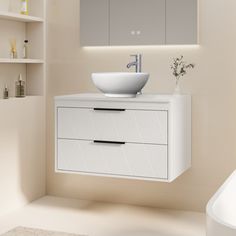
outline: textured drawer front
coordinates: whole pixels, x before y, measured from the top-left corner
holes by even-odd
[[[58,121],[58,137],[68,139],[97,140],[120,141],[140,143],[167,144],[167,121],[168,123],[167,111],[136,110],[117,111],[105,110],[97,110],[81,108],[58,108]]]
[[[135,177],[155,178],[162,179],[167,179],[167,146],[163,145],[137,144],[133,144],[127,143],[123,145],[111,144],[99,144],[92,141],[68,140],[59,139],[58,141],[57,170],[89,173],[109,175],[115,175]]]

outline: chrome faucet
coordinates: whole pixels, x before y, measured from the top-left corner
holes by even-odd
[[[127,63],[127,68],[130,68],[131,66],[135,66],[135,69],[136,73],[140,73],[142,70],[142,55],[140,54],[134,54],[136,55],[131,55],[129,56],[135,57],[135,61],[128,64]]]

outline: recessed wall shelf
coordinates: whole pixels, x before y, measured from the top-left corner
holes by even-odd
[[[10,12],[4,12],[0,11],[0,19],[10,20],[24,22],[42,22],[45,20],[42,18],[32,16],[24,15],[16,13]]]
[[[0,108],[1,112],[0,123],[0,138],[1,142],[0,147],[0,159],[4,161],[7,170],[13,166],[12,173],[9,173],[9,178],[16,178],[21,171],[24,171],[24,178],[30,179],[30,182],[24,184],[24,189],[27,193],[27,199],[22,201],[17,201],[16,207],[26,203],[40,196],[44,191],[44,181],[39,178],[38,174],[34,174],[35,170],[39,170],[40,176],[44,176],[46,136],[45,132],[46,128],[45,114],[46,108],[45,98],[46,80],[46,22],[45,18],[46,14],[46,0],[29,0],[29,15],[20,15],[21,4],[21,0],[0,0]],[[15,97],[18,89],[16,83],[21,73],[22,79],[26,82],[25,91],[26,97],[20,98]],[[14,195],[14,199],[21,198],[23,194],[17,189],[22,187],[20,183],[13,183],[13,187],[6,191],[4,197],[10,193]],[[17,59],[11,59],[12,44],[15,44]],[[8,90],[9,99],[3,99],[6,86]],[[4,2],[11,2],[8,6],[13,12],[8,12]],[[28,40],[26,55],[24,49],[25,40]],[[27,165],[30,171],[25,171],[21,168]],[[34,190],[35,185],[41,185],[40,189]],[[6,206],[6,210],[11,209],[10,202]],[[27,59],[23,59],[25,54]]]
[[[45,103],[46,65],[45,66],[46,56],[46,24],[45,20],[46,10],[46,0],[29,0],[29,16],[11,12],[0,10],[0,103],[1,116],[0,123],[0,140],[4,140],[4,142],[9,143],[11,147],[7,149],[4,145],[0,145],[0,155],[2,160],[9,160],[6,164],[7,168],[11,168],[12,163],[20,170],[22,165],[27,165],[31,170],[38,169],[43,173],[45,158],[45,112],[46,108]],[[30,185],[26,183],[25,187],[28,192],[31,191],[31,197],[29,201],[44,191],[43,181],[38,182],[38,176],[29,171],[25,177],[31,179],[34,185],[42,182],[42,188],[38,191],[32,191]],[[26,96],[22,98],[15,97],[16,93],[16,82],[19,77],[20,73],[23,79],[26,83],[25,92]],[[11,42],[16,41],[16,47],[17,59],[10,58],[11,52]],[[9,190],[18,198],[22,195],[18,190],[20,184]],[[23,49],[25,40],[28,40],[27,59],[23,59],[24,52]],[[11,2],[12,9],[20,11],[18,7],[20,0],[15,0]],[[4,95],[5,85],[8,89],[9,99],[3,99]],[[7,196],[9,191],[5,191]],[[10,150],[16,150],[14,153]],[[17,176],[17,171],[14,176]]]
[[[26,82],[26,96],[40,96],[44,97],[45,91],[45,87],[46,67],[45,63],[46,47],[46,26],[45,22],[46,8],[46,0],[31,0],[30,2],[29,15],[21,15],[17,3],[13,2],[11,6],[15,11],[15,12],[0,10],[0,30],[1,34],[0,55],[0,99],[3,99],[3,91],[6,84],[9,89],[9,96],[14,97],[15,82],[20,74]],[[12,40],[16,40],[16,51],[18,58],[14,59],[10,57],[10,48]],[[27,60],[23,58],[23,48],[25,40],[28,40]]]
[[[16,59],[4,58],[0,58],[0,63],[9,63],[9,64],[13,63],[20,64],[40,64],[44,63],[44,61],[39,59]]]
[[[25,97],[20,98],[14,97],[10,97],[7,99],[0,99],[0,104],[10,102],[27,102],[31,100],[41,100],[42,97],[40,96],[27,96]]]

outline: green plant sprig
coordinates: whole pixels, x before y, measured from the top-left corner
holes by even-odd
[[[176,81],[176,85],[179,82],[180,78],[184,76],[187,72],[188,69],[192,69],[196,66],[195,65],[191,63],[189,64],[185,64],[187,63],[183,61],[183,56],[181,55],[182,56],[173,59],[173,64],[172,62],[171,68],[173,71],[173,76],[174,74]]]

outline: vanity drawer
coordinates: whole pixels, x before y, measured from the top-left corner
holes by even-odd
[[[69,171],[81,173],[89,173],[105,175],[114,175],[136,177],[164,179],[168,179],[167,168],[167,145],[136,144],[128,143],[122,144],[100,143],[95,143],[92,141],[70,140],[58,139],[57,161],[57,170],[62,171]]]
[[[118,141],[123,141],[132,143],[163,144],[167,144],[168,111],[140,110],[104,109],[80,108],[69,108],[59,107],[57,110],[57,131],[58,129],[57,137],[66,139],[95,140]]]

